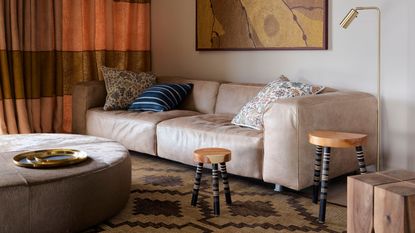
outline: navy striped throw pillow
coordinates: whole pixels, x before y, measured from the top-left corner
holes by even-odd
[[[128,111],[148,111],[159,112],[171,110],[177,107],[191,91],[194,84],[188,84],[160,84],[154,85],[147,89],[143,91],[143,93],[137,97],[134,101],[129,107]]]

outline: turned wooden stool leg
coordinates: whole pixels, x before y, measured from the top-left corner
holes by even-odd
[[[324,147],[323,154],[322,176],[321,183],[320,203],[319,220],[320,223],[325,223],[326,205],[328,188],[329,172],[330,155],[331,149],[330,147]]]
[[[360,174],[365,174],[367,173],[366,164],[365,164],[363,148],[362,146],[357,146],[356,149],[357,156],[360,172]]]
[[[314,167],[314,181],[312,197],[312,202],[316,204],[317,204],[318,200],[318,193],[320,185],[320,181],[321,163],[322,147],[320,146],[316,146],[315,160]]]
[[[218,168],[218,164],[212,164],[212,184],[213,196],[214,202],[213,200],[214,210],[214,215],[216,216],[220,215],[219,196],[219,183]]]
[[[230,188],[229,184],[227,171],[226,168],[226,163],[220,163],[220,170],[223,183],[225,196],[227,205],[231,205],[232,204]]]
[[[200,185],[202,176],[203,163],[198,163],[195,176],[195,180],[193,189],[192,196],[191,204],[192,206],[196,206],[197,202]]]

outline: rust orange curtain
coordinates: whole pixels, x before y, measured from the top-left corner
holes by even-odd
[[[73,85],[81,81],[103,79],[98,68],[103,65],[136,71],[150,71],[150,0],[0,0],[0,134],[11,134],[37,132],[71,132],[71,94]]]

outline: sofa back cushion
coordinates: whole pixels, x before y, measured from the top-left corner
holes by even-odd
[[[219,87],[220,83],[215,81],[209,81],[188,79],[180,77],[158,76],[157,79],[157,83],[193,83],[193,88],[192,93],[180,104],[178,108],[188,110],[195,111],[203,113],[214,113],[215,105]]]
[[[236,115],[242,107],[258,93],[265,85],[259,84],[243,84],[231,83],[227,83],[220,86],[215,109],[215,113],[235,114]]]

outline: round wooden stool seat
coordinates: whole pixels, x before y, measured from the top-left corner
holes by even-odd
[[[201,148],[194,151],[194,161],[198,163],[203,163],[214,164],[225,163],[231,160],[231,151],[227,149],[223,148]]]
[[[367,139],[367,135],[363,134],[351,133],[344,132],[328,131],[314,131],[309,133],[309,142],[312,144],[324,147],[343,148],[348,148],[353,147],[360,146],[366,143]]]

